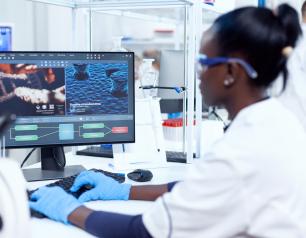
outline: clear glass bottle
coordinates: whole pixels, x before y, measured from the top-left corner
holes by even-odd
[[[116,36],[112,38],[113,42],[113,49],[112,47],[111,51],[116,52],[128,52],[128,50],[122,47],[122,38],[124,37],[120,36]]]
[[[153,87],[158,86],[158,76],[156,71],[153,66],[154,59],[143,59],[143,62],[141,66],[140,73],[141,86],[151,86]],[[143,92],[145,97],[156,97],[157,95],[157,89],[151,88],[153,89],[144,89]]]

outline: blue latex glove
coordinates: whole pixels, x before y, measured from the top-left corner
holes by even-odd
[[[54,220],[62,222],[68,225],[68,217],[71,212],[82,205],[78,200],[71,195],[65,192],[62,188],[58,187],[41,187],[31,195],[30,207],[35,210],[41,213]]]
[[[128,200],[131,186],[130,184],[121,184],[115,180],[110,177],[104,175],[104,174],[91,171],[84,171],[79,174],[70,190],[74,192],[78,191],[82,186],[87,185],[91,185],[93,188],[88,191],[84,192],[78,199],[81,203],[94,200]]]

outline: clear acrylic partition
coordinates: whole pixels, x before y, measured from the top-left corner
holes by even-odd
[[[109,9],[109,7],[104,7],[100,8],[96,7],[91,10],[91,45],[90,47],[92,51],[110,51],[114,46],[114,38],[120,36],[122,37],[121,47],[127,50],[135,52],[136,58],[136,66],[135,70],[137,75],[142,79],[142,66],[145,65],[143,59],[148,58],[156,59],[153,64],[158,74],[160,57],[159,53],[168,50],[178,50],[185,52],[187,47],[185,43],[187,38],[186,23],[186,8],[182,5],[169,6],[165,4],[164,0],[162,4],[149,7],[145,1],[138,1],[139,5],[130,5],[118,6],[113,9]],[[166,150],[186,151],[186,147],[184,141],[184,137],[181,137],[179,141],[175,140],[167,141],[168,148]],[[151,94],[139,89],[139,84],[135,88],[136,91],[143,91],[139,95],[146,97]],[[183,111],[182,115],[186,115],[186,106]],[[163,118],[167,118],[168,114],[163,114]],[[185,67],[184,62],[182,62],[181,68]],[[184,106],[186,103],[186,98],[184,98]],[[159,1],[149,1],[153,2],[157,3]],[[186,85],[186,81],[181,86]]]
[[[126,49],[135,52],[137,56],[141,57],[143,52],[149,49],[157,49],[162,50],[171,49],[184,51],[184,64],[186,95],[190,98],[194,98],[194,90],[197,86],[195,83],[194,61],[198,46],[194,46],[200,41],[201,33],[203,30],[203,22],[210,21],[214,16],[207,18],[209,14],[202,12],[201,1],[191,0],[118,0],[114,1],[108,0],[23,0],[29,8],[33,10],[32,22],[34,25],[32,31],[33,35],[33,44],[15,50],[85,51],[108,51],[112,49],[114,45],[114,37],[123,37],[121,46]],[[185,127],[181,150],[189,152],[189,163],[192,156],[193,129],[187,131]],[[184,105],[184,119],[189,121],[189,125],[193,124],[194,114],[194,107],[193,100],[189,100],[187,114],[186,109],[187,100],[185,96]],[[183,121],[183,125],[187,124]]]

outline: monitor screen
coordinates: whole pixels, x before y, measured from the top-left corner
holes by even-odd
[[[12,27],[10,26],[0,26],[0,51],[11,51],[12,49]]]
[[[184,80],[185,76],[184,65],[184,52],[179,50],[163,50],[161,53],[160,71],[159,78],[159,86],[172,87],[183,87],[185,84]],[[161,113],[175,113],[183,111],[183,94],[179,94],[174,90],[158,89],[158,97],[161,97],[160,103]]]
[[[93,144],[112,143],[126,143],[135,141],[134,85],[134,54],[130,52],[0,52],[0,111],[16,115],[16,120],[7,131],[5,135],[6,147],[10,148]]]
[[[165,50],[161,52],[161,62],[159,80],[159,86],[174,87],[183,87],[185,84],[185,58],[184,51],[178,50]],[[158,89],[158,95],[161,99],[160,104],[162,113],[168,113],[183,112],[183,99],[184,95],[183,93],[179,94],[174,90],[170,90]],[[202,111],[208,111],[208,107],[203,100],[202,103]],[[196,102],[195,98],[194,100],[195,104]]]
[[[184,77],[185,79],[185,69],[184,52],[179,50],[165,50],[161,52],[160,72],[159,77],[159,86],[172,87],[181,87],[185,86]],[[158,96],[162,99],[183,99],[183,94],[179,94],[174,90],[170,90],[158,89]]]

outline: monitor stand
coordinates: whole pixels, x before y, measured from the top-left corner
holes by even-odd
[[[51,147],[41,148],[41,168],[27,169],[23,169],[23,173],[27,182],[36,181],[50,180],[59,179],[75,175],[85,170],[84,166],[77,165],[69,166],[65,167],[66,162],[65,155],[62,145],[57,147]]]

